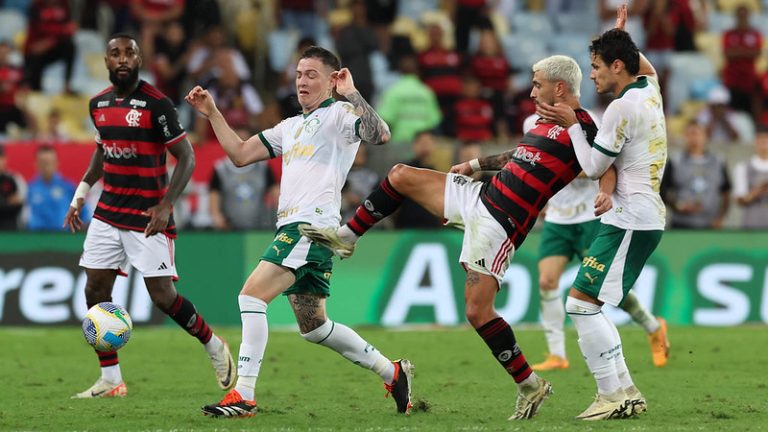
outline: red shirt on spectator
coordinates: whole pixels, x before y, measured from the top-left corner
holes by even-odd
[[[723,80],[726,87],[745,91],[749,92],[753,91],[757,82],[757,73],[755,69],[755,63],[762,45],[762,36],[760,32],[754,29],[744,30],[733,29],[725,32],[722,39],[723,43],[723,50],[726,55],[726,61],[723,71]],[[756,53],[755,56],[732,59],[727,59],[727,52],[730,50],[745,50],[748,49],[754,49]]]
[[[23,78],[23,70],[17,67],[10,65],[0,65],[0,111],[5,111],[15,106],[15,96],[21,85]]]
[[[419,56],[419,63],[422,79],[426,85],[430,87],[438,97],[445,96],[459,96],[462,92],[462,83],[460,75],[461,57],[457,52],[439,48],[433,48],[423,52]]]
[[[34,1],[30,7],[29,12],[27,35],[24,51],[28,56],[32,49],[41,42],[46,41],[50,48],[57,44],[60,40],[64,39],[71,38],[76,29],[76,24],[72,21],[68,4],[65,0],[60,0],[51,2],[41,1]]]
[[[472,74],[480,80],[482,87],[491,89],[496,92],[506,93],[507,92],[510,67],[506,59],[503,55],[495,56],[491,56],[475,55],[471,60],[470,66]]]
[[[493,110],[491,104],[487,100],[476,98],[463,98],[454,103],[456,136],[460,141],[465,142],[487,141],[493,139]]]

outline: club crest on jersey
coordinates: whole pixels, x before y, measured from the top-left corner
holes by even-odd
[[[140,125],[140,120],[142,113],[136,110],[137,109],[132,109],[127,113],[125,118],[129,127],[139,127]]]
[[[555,126],[554,126],[548,131],[547,136],[549,139],[556,140],[559,136],[565,129],[562,127],[557,125]]]
[[[522,147],[517,147],[514,153],[514,158],[527,162],[536,167],[536,162],[541,161],[541,156],[540,152],[533,152],[529,151]]]

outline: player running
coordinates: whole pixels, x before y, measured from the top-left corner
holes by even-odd
[[[539,115],[567,128],[582,167],[591,178],[599,177],[612,165],[617,169],[617,184],[613,197],[613,210],[605,214],[597,236],[591,245],[566,301],[566,312],[570,315],[579,336],[579,344],[587,364],[597,383],[598,393],[593,403],[576,418],[586,420],[622,418],[646,411],[646,401],[633,382],[625,363],[620,336],[615,326],[602,312],[602,305],[606,303],[616,306],[622,302],[636,280],[649,256],[660,242],[665,224],[665,208],[659,192],[667,154],[666,126],[661,95],[654,68],[639,51],[628,33],[623,30],[627,17],[626,5],[619,7],[616,28],[604,33],[591,43],[592,67],[591,77],[599,93],[613,93],[617,98],[607,106],[599,133],[592,143],[584,139],[584,131],[579,122],[578,112],[563,104],[541,104],[536,108]]]
[[[276,236],[245,283],[238,298],[242,324],[242,342],[240,347],[237,385],[221,402],[202,407],[203,414],[218,417],[249,417],[256,413],[255,386],[263,360],[268,336],[267,305],[280,294],[286,295],[295,314],[301,334],[307,341],[328,347],[355,364],[371,370],[382,378],[400,413],[409,413],[413,365],[407,360],[390,361],[349,327],[329,319],[325,311],[333,265],[331,252],[311,242],[299,233],[297,225],[310,223],[321,227],[338,226],[340,219],[341,190],[361,142],[381,145],[390,139],[389,128],[355,88],[350,70],[340,67],[339,60],[329,50],[311,46],[302,54],[297,67],[296,90],[304,113],[284,120],[275,126],[244,141],[230,128],[207,91],[198,86],[185,99],[209,120],[221,145],[235,165],[241,166],[282,155],[282,174]],[[331,96],[334,89],[350,102],[336,102]]]
[[[460,261],[467,273],[465,285],[466,316],[502,367],[512,376],[519,387],[515,410],[510,420],[531,419],[552,391],[550,383],[539,377],[530,368],[510,326],[494,309],[494,300],[512,256],[523,242],[549,198],[574,179],[581,170],[566,129],[551,122],[539,121],[522,139],[516,148],[499,155],[473,160],[452,167],[449,174],[399,164],[393,167],[377,189],[368,196],[353,218],[340,228],[302,227],[304,234],[345,258],[353,253],[355,242],[376,223],[394,212],[405,197],[412,199],[433,214],[446,220],[447,224],[463,228],[464,235]],[[579,106],[579,90],[582,75],[578,65],[571,57],[551,56],[533,64],[533,88],[530,97],[537,103],[563,103],[575,110],[589,140],[595,136],[597,129],[590,115]],[[473,181],[468,175],[480,170],[501,170],[488,182]]]
[[[129,264],[142,273],[150,296],[154,304],[204,345],[215,370],[219,386],[226,390],[234,384],[235,368],[227,344],[213,332],[191,302],[177,293],[173,281],[178,279],[174,258],[174,240],[177,234],[172,212],[174,202],[180,195],[191,176],[195,164],[193,151],[171,101],[158,90],[138,77],[142,61],[136,39],[126,34],[117,34],[108,41],[105,60],[112,86],[90,100],[90,116],[97,130],[96,147],[88,168],[75,193],[64,223],[73,232],[82,228],[80,212],[87,194],[93,184],[103,177],[104,187],[87,233],[80,263],[87,275],[85,294],[88,308],[100,302],[109,302],[117,274],[124,276]],[[101,368],[101,377],[88,389],[72,397],[79,398],[125,396],[127,389],[121,374],[117,352],[97,352]],[[178,162],[169,183],[166,165],[166,149]]]

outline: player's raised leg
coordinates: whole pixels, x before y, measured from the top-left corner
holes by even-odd
[[[202,412],[206,415],[214,417],[249,417],[256,414],[256,406],[255,387],[263,360],[268,338],[267,306],[270,302],[294,283],[296,279],[294,274],[290,269],[262,260],[253,271],[245,283],[238,298],[238,302],[242,324],[242,338],[238,359],[238,375],[235,387],[219,402],[202,407]]]
[[[632,317],[633,321],[642,327],[647,332],[648,336],[653,362],[656,367],[665,367],[669,359],[670,345],[667,324],[663,318],[654,316],[639,301],[636,295],[631,290],[619,307],[625,311]]]
[[[541,320],[547,342],[548,350],[547,358],[541,363],[532,365],[532,369],[536,371],[544,371],[562,369],[568,369],[569,363],[566,355],[564,326],[565,312],[562,298],[559,288],[559,281],[569,258],[561,255],[542,257],[538,264]]]
[[[116,351],[105,352],[95,351],[98,357],[101,371],[101,375],[91,387],[82,392],[75,394],[71,398],[89,398],[126,396],[127,388],[123,380]],[[104,269],[85,269],[87,278],[85,288],[86,303],[89,309],[100,302],[112,302],[111,294],[113,285],[118,273],[116,270]]]
[[[315,242],[330,249],[338,256],[346,258],[353,254],[356,241],[377,223],[393,213],[398,209],[404,198],[412,199],[436,216],[443,217],[443,202],[446,174],[431,170],[411,167],[403,164],[398,164],[391,168],[387,176],[379,185],[363,202],[357,209],[355,215],[337,230],[332,228],[320,228],[304,225],[299,228],[301,233]]]
[[[292,287],[304,292],[300,294],[289,294],[289,301],[296,317],[302,337],[306,340],[332,349],[354,364],[370,370],[378,375],[384,382],[387,396],[392,395],[396,404],[397,412],[408,414],[411,407],[412,365],[407,359],[391,361],[353,330],[343,324],[330,320],[326,313],[326,298],[323,292],[311,292],[306,284],[311,281],[305,280],[303,286]]]

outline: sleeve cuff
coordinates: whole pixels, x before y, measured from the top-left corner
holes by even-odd
[[[277,156],[276,155],[273,148],[265,137],[261,131],[258,135],[258,136],[263,144],[267,149],[271,158],[275,158]]]

